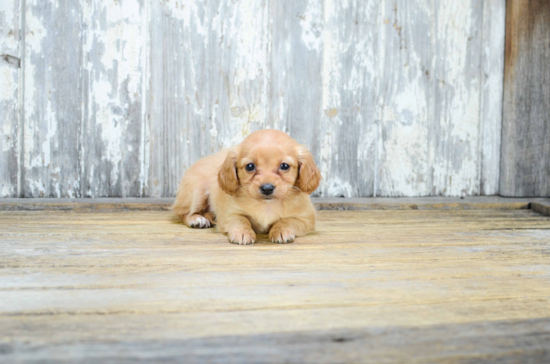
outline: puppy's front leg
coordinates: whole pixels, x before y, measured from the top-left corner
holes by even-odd
[[[293,218],[284,218],[277,221],[270,230],[269,235],[270,240],[274,243],[281,243],[279,244],[291,243],[294,241],[295,237],[303,235],[309,232],[314,230],[315,224],[315,217],[309,219]]]
[[[250,221],[246,217],[242,216],[236,216],[229,221],[229,222],[225,224],[225,231],[227,231],[230,242],[235,244],[244,245],[250,245],[255,243],[256,235],[252,228]]]

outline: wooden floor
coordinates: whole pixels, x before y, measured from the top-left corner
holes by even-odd
[[[192,230],[173,221],[168,211],[0,211],[0,363],[99,363],[124,362],[185,363],[335,363],[362,362],[405,363],[550,363],[550,218],[532,210],[490,210],[318,211],[318,231],[286,246],[268,243],[265,236],[254,246],[229,245],[226,237],[212,230]]]

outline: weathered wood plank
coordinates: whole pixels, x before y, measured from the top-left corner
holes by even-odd
[[[550,76],[550,6],[550,2],[543,0],[508,0],[507,4],[506,27],[506,45],[502,139],[500,194],[507,196],[550,196]]]
[[[81,73],[83,64],[81,35],[82,23],[81,18],[82,10],[81,1],[66,0],[52,1],[27,0],[25,11],[26,34],[25,39],[24,108],[22,157],[21,178],[23,184],[21,194],[25,197],[77,197],[81,195],[80,182],[79,142],[81,130],[82,104],[81,105],[82,92]]]
[[[498,62],[483,63],[482,52],[484,35],[483,4],[477,1],[463,2],[442,2],[433,7],[424,1],[412,2],[398,2],[387,2],[383,11],[383,18],[380,80],[381,128],[378,195],[387,196],[441,195],[452,196],[481,194],[481,169],[495,166],[495,160],[484,149],[492,151],[498,146],[498,138],[487,138],[488,145],[482,148],[482,131],[485,122],[481,117],[480,99],[482,94],[481,67],[491,74],[498,73]],[[492,129],[499,119],[495,115],[486,128]],[[498,79],[495,80],[492,92],[498,93]],[[486,155],[486,163],[482,166],[482,155]],[[497,178],[488,170],[492,182]],[[495,8],[502,4],[492,3]],[[493,108],[486,113],[495,113]],[[498,30],[493,36],[498,37]]]
[[[320,129],[317,135],[319,165],[323,173],[324,179],[320,189],[321,195],[326,196],[347,197],[372,196],[375,191],[376,156],[379,137],[377,121],[378,117],[377,88],[379,67],[380,1],[333,1],[324,2],[324,21],[322,71],[322,112],[320,116]]]
[[[233,146],[241,142],[249,133],[266,127],[268,104],[269,70],[268,66],[269,42],[269,15],[268,0],[247,0],[238,2],[216,1],[208,2],[211,22],[210,38],[208,42],[208,68],[204,71],[208,74],[207,97],[210,113],[208,119],[211,123],[203,122],[201,128],[210,128],[205,130],[202,145],[199,149],[201,153],[193,159],[210,154],[221,149]]]
[[[200,125],[201,102],[197,89],[197,84],[203,85],[205,81],[200,67],[195,71],[196,65],[204,66],[204,34],[206,25],[204,17],[206,2],[194,2],[186,6],[182,3],[163,1],[151,3],[150,58],[151,69],[150,108],[150,155],[149,188],[148,195],[156,197],[174,195],[183,172],[191,165],[190,154],[190,141],[197,142],[195,126]]]
[[[437,55],[433,49],[436,35],[431,27],[435,26],[433,8],[430,3],[420,0],[413,1],[390,1],[382,3],[380,26],[380,54],[378,62],[379,72],[378,102],[380,106],[380,132],[378,148],[379,159],[377,172],[378,178],[376,196],[423,196],[432,194],[433,164],[433,119],[434,80],[437,76],[434,71],[434,59]]]
[[[146,17],[143,0],[130,0],[110,2],[83,0],[83,16],[84,32],[83,47],[84,61],[82,67],[83,106],[80,153],[82,196],[89,197],[121,197],[142,195],[142,176],[146,174],[142,169],[141,157],[144,151],[142,142],[143,90],[145,79],[144,71],[146,67],[144,63],[147,38],[143,18]]]
[[[10,187],[1,187],[0,195],[13,197],[13,178],[20,182],[21,195],[28,197],[49,196],[173,196],[183,172],[199,158],[240,142],[249,132],[269,126],[284,130],[311,148],[325,178],[316,196],[408,196],[493,194],[498,192],[500,116],[504,0],[434,4],[428,0],[375,2],[367,1],[307,1],[284,4],[264,0],[171,2],[115,1],[40,2],[28,0],[25,15],[28,37],[22,64],[29,66],[23,81],[26,107],[20,147],[14,156],[12,146],[0,159]],[[13,127],[1,127],[2,140],[14,140]],[[14,164],[14,158],[22,160],[20,172]]]
[[[538,212],[544,213],[540,208],[550,204],[550,199],[540,198],[514,198],[492,197],[470,197],[460,198],[438,197],[410,198],[383,198],[312,198],[312,202],[318,210],[506,210],[529,209],[530,207]],[[131,210],[150,211],[168,211],[174,202],[174,198],[98,198],[94,199],[82,198],[73,199],[61,198],[41,198],[27,199],[8,198],[0,200],[0,211],[53,211],[57,210],[68,211],[127,211]],[[535,205],[540,207],[535,210]]]
[[[434,57],[433,82],[434,93],[432,101],[433,125],[434,132],[431,136],[431,152],[433,156],[433,177],[431,194],[435,195],[452,196],[479,195],[481,191],[481,177],[482,136],[483,122],[481,118],[481,107],[480,102],[483,90],[482,72],[483,68],[483,3],[476,0],[455,2],[438,2],[436,6],[433,31],[435,52]]]
[[[5,0],[0,3],[0,197],[16,197],[18,193],[18,138],[20,114],[21,110],[20,97],[21,88],[19,87],[21,78],[21,49],[20,0]]]
[[[117,317],[97,317],[95,322],[86,322],[86,332],[100,331],[102,326],[111,328],[109,332],[102,332],[107,340],[94,340],[90,338],[72,343],[58,342],[45,346],[32,345],[34,337],[29,334],[27,343],[16,346],[10,342],[3,345],[6,360],[22,363],[33,362],[39,357],[41,363],[90,363],[101,361],[128,363],[151,361],[166,363],[181,363],[183,356],[188,364],[219,363],[239,364],[244,363],[264,364],[269,363],[423,363],[546,363],[550,361],[547,344],[550,339],[548,333],[550,325],[548,318],[525,320],[506,320],[491,322],[476,322],[416,327],[403,326],[362,328],[337,328],[320,330],[244,335],[235,333],[203,338],[179,338],[172,327],[181,327],[188,318],[184,315],[166,314],[151,318],[147,317],[138,322],[129,322]],[[56,325],[41,318],[35,318],[29,330],[67,331],[82,323],[64,317],[61,324]],[[169,338],[163,341],[147,340],[142,327],[154,328],[158,335]],[[138,332],[143,336],[139,339],[115,341],[113,336],[129,332]],[[217,324],[218,316],[211,314],[197,324],[197,328]],[[273,324],[293,324],[288,320],[272,318]],[[252,322],[267,315],[262,311],[256,316],[249,312]],[[234,322],[236,327],[244,325],[237,319],[246,317],[235,314]],[[363,314],[374,316],[381,314],[373,310]],[[17,330],[12,321],[7,321],[8,328]],[[166,334],[166,322],[170,322],[170,330]],[[328,322],[334,318],[323,316]],[[431,351],[425,348],[438,348]]]
[[[482,127],[481,164],[481,191],[481,195],[494,195],[499,193],[500,170],[501,131],[502,123],[503,99],[504,58],[505,40],[505,18],[506,0],[485,0],[483,4],[482,54],[483,60],[482,66],[481,111],[480,120]]]
[[[321,159],[320,154],[324,131],[320,119],[323,95],[322,83],[323,41],[323,2],[309,0],[293,2],[269,2],[269,33],[270,39],[268,59],[269,79],[268,112],[266,126],[287,132],[295,139],[310,148],[318,163]],[[329,178],[325,172],[324,179]]]
[[[150,197],[174,195],[184,171],[201,157],[238,143],[252,131],[263,128],[265,124],[267,105],[267,2],[262,0],[236,2],[214,1],[183,4],[171,2],[156,3],[152,5],[151,67],[151,146]]]
[[[183,356],[189,362],[312,362],[319,363],[376,361],[395,362],[547,362],[550,330],[548,301],[550,269],[545,251],[549,244],[550,219],[531,211],[319,211],[318,230],[286,246],[262,242],[248,248],[227,244],[226,237],[211,230],[194,230],[171,222],[169,212],[140,211],[107,213],[55,212],[0,212],[0,328],[0,360],[8,362],[64,362],[131,361],[180,362]]]

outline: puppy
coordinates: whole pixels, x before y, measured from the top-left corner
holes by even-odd
[[[256,233],[269,233],[270,240],[275,243],[291,243],[297,237],[315,230],[315,211],[309,196],[318,187],[321,176],[310,152],[283,132],[275,130],[261,130],[251,134],[239,145],[231,149],[225,149],[214,155],[201,159],[186,172],[180,183],[173,211],[188,226],[194,228],[206,228],[217,224],[218,232],[227,233],[230,242],[243,245],[253,244],[256,239]]]

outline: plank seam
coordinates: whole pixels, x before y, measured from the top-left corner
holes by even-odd
[[[530,209],[543,215],[550,216],[550,201],[533,201],[528,199],[494,200],[484,200],[436,199],[432,201],[423,199],[413,199],[386,201],[378,199],[360,199],[342,199],[342,201],[334,201],[314,198],[312,200],[317,210],[342,210],[346,211],[377,210],[513,210]],[[42,201],[35,199],[20,202],[15,199],[0,203],[0,211],[105,211],[109,210],[116,211],[169,211],[172,203],[172,198],[150,199],[122,199],[101,199],[93,200],[80,198],[56,202],[51,199],[47,201]]]
[[[483,167],[485,160],[485,155],[483,151],[483,143],[485,135],[484,128],[486,121],[483,117],[484,116],[485,96],[484,92],[485,76],[485,66],[486,58],[484,48],[486,37],[486,32],[485,21],[487,21],[485,11],[485,1],[483,1],[480,6],[481,12],[481,18],[480,25],[481,33],[480,38],[481,50],[480,54],[479,81],[479,103],[478,118],[479,122],[478,127],[478,133],[479,137],[478,139],[477,148],[479,155],[479,159],[477,169],[477,175],[479,183],[479,188],[478,195],[484,195]]]
[[[21,0],[20,5],[20,68],[19,91],[19,114],[17,138],[17,197],[24,197],[23,185],[24,181],[23,159],[24,153],[24,132],[25,110],[25,86],[26,52],[26,0]]]

